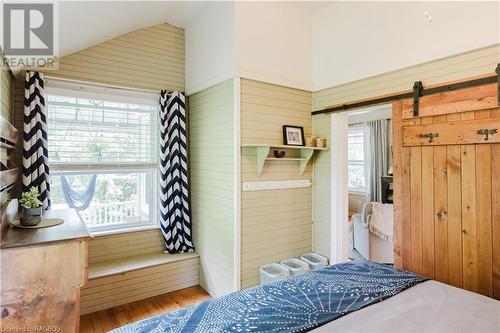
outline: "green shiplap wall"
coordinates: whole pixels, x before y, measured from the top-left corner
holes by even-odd
[[[329,106],[367,98],[372,98],[407,90],[411,90],[415,81],[422,81],[425,86],[449,82],[487,74],[494,74],[496,66],[500,61],[500,45],[493,46],[418,65],[322,90],[313,93],[314,109],[319,110]],[[313,248],[319,252],[329,248],[330,240],[329,226],[330,220],[330,189],[331,185],[330,176],[330,166],[329,153],[324,152],[319,156],[315,157],[314,172],[314,182],[315,186],[314,193],[314,225],[315,235]],[[327,115],[313,116],[313,131],[316,136],[329,137],[331,126],[331,117]]]
[[[299,256],[312,250],[312,188],[300,188],[298,189],[289,189],[241,192],[241,288],[253,287],[259,283],[259,265]],[[304,127],[305,137],[312,133],[312,92],[305,91],[246,79],[241,80],[241,144],[263,143],[272,144],[283,144],[282,124],[295,125]],[[299,174],[299,165],[297,161],[266,161],[261,177],[257,175],[255,149],[243,148],[241,158],[241,182],[309,179],[313,178],[311,162],[303,174]],[[293,150],[286,153],[293,154]]]
[[[331,235],[331,158],[331,149],[314,155],[314,165],[313,163],[314,172],[313,203],[314,201],[313,218],[314,222],[313,227],[313,251],[322,254],[330,259],[331,249],[330,241]],[[316,137],[326,138],[327,147],[331,148],[330,139],[331,135],[330,128],[330,115],[313,116],[313,128]]]
[[[233,79],[189,96],[188,100],[189,128],[190,177],[191,183],[191,204],[193,227],[193,233],[196,250],[200,255],[200,285],[213,296],[218,296],[234,291],[234,253],[235,243],[234,234],[235,230],[234,183],[234,86]]]

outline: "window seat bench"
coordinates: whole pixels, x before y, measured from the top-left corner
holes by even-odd
[[[136,270],[145,269],[151,267],[168,264],[184,260],[194,259],[199,257],[199,254],[194,253],[168,254],[164,253],[149,253],[126,258],[116,259],[109,261],[89,265],[88,274],[88,279],[91,280],[117,274],[121,274]]]
[[[81,289],[80,306],[80,314],[82,315],[159,295],[199,284],[199,255],[194,253],[168,254],[161,252],[165,249],[159,229],[116,235],[98,236],[89,242],[88,284]]]

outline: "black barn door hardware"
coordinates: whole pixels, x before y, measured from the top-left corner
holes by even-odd
[[[413,98],[415,102],[416,92],[414,91],[419,90],[419,97],[462,89],[477,86],[495,83],[498,85],[498,106],[500,106],[500,63],[495,69],[496,75],[460,82],[450,84],[426,89],[417,85],[420,82],[415,82],[413,92],[409,92],[399,93],[382,97],[355,102],[338,105],[319,110],[313,111],[312,115],[326,114],[336,112],[340,112],[353,109],[358,109],[375,105],[383,104],[399,100]],[[413,113],[418,112],[418,106],[416,109],[414,103]]]
[[[487,141],[489,140],[489,136],[492,135],[497,134],[497,129],[479,129],[478,131],[477,129],[477,134],[481,135],[485,135],[484,140]]]
[[[439,137],[439,133],[425,133],[423,134],[419,134],[418,137],[420,138],[424,138],[428,139],[428,142],[431,143],[435,140],[433,139]]]
[[[421,81],[418,81],[414,83],[413,90],[413,117],[418,117],[419,113],[419,99],[422,95],[423,87],[423,85]]]

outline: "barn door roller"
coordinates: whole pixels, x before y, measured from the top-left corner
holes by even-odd
[[[423,87],[423,85],[421,81],[418,81],[414,83],[413,90],[413,115],[414,117],[418,117],[419,113],[419,99],[422,95]]]

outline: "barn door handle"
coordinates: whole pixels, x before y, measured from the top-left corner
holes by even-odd
[[[431,143],[433,142],[434,138],[435,138],[439,137],[439,133],[425,133],[423,134],[419,134],[418,137],[420,138],[424,138],[428,139],[428,142]]]
[[[489,140],[489,136],[492,135],[497,134],[497,129],[479,129],[478,131],[477,129],[477,134],[481,135],[485,135],[484,140],[487,141]]]

